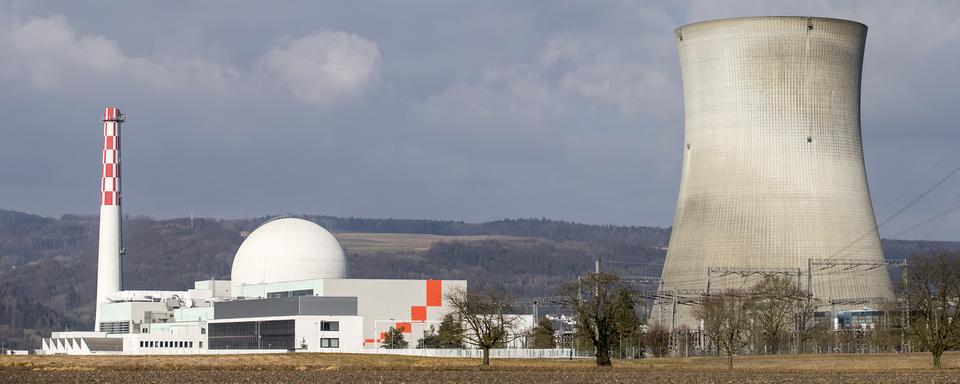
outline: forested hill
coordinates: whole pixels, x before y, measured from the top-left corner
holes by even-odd
[[[519,297],[551,295],[579,274],[593,269],[594,259],[631,262],[610,266],[630,269],[631,274],[658,275],[670,234],[667,228],[631,226],[588,225],[543,219],[512,219],[481,223],[426,220],[344,218],[325,216],[298,216],[318,223],[335,234],[362,233],[389,233],[443,235],[437,243],[431,238],[423,248],[351,248],[353,243],[343,240],[348,257],[350,276],[376,278],[425,278],[468,279],[471,289],[498,288]],[[40,335],[48,335],[50,330],[91,328],[94,308],[98,218],[94,216],[66,215],[53,218],[0,209],[0,339],[13,347],[36,348]],[[157,220],[146,217],[125,217],[123,225],[124,245],[128,253],[123,258],[123,288],[177,290],[191,287],[194,281],[213,278],[228,279],[234,253],[245,236],[269,218],[235,219],[185,219]],[[939,248],[960,248],[958,243],[885,241],[888,257],[905,257],[916,251],[925,252]]]

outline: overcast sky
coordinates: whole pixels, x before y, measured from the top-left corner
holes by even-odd
[[[862,117],[867,171],[878,219],[882,222],[960,164],[960,120],[960,2],[738,1],[648,2],[536,1],[160,2],[108,1],[0,2],[0,207],[47,215],[97,212],[101,142],[100,115],[104,106],[117,105],[129,116],[123,135],[124,212],[165,218],[181,216],[244,217],[288,213],[483,221],[503,218],[542,217],[590,223],[671,226],[680,174],[682,135],[682,98],[673,28],[684,24],[714,18],[760,15],[809,15],[852,19],[869,25],[863,80]],[[960,240],[960,211],[937,217],[960,202],[960,175],[947,181],[880,230],[885,237]]]

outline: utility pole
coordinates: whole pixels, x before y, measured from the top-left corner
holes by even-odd
[[[711,286],[711,268],[707,266],[707,271],[706,288],[705,292],[708,296],[709,295]]]
[[[538,311],[538,302],[536,299],[532,302],[533,306],[533,317],[534,325],[535,327],[539,320]]]

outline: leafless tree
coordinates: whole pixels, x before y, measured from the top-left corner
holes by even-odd
[[[577,284],[567,287],[567,296],[576,314],[576,325],[578,333],[588,339],[594,347],[597,366],[612,366],[610,348],[615,329],[615,317],[617,312],[614,304],[619,286],[619,278],[615,275],[607,273],[590,273]]]
[[[519,317],[509,313],[513,306],[513,300],[507,295],[493,291],[481,294],[468,292],[465,288],[451,290],[446,296],[455,314],[466,324],[466,329],[463,335],[463,342],[483,350],[482,365],[490,365],[490,349],[502,346],[519,337],[523,337],[524,333],[515,331]]]
[[[813,297],[810,292],[802,292],[794,303],[793,315],[795,320],[795,325],[797,345],[797,353],[802,354],[806,352],[808,342],[816,340],[819,335],[825,331],[825,327],[816,321],[815,315],[816,311],[822,304],[820,300]]]
[[[651,327],[648,330],[643,336],[645,352],[650,354],[655,357],[663,357],[669,354],[670,332],[664,327],[659,324],[656,324]]]
[[[786,334],[794,325],[797,304],[803,300],[804,296],[793,279],[785,276],[772,275],[765,277],[753,287],[754,302],[753,306],[756,322],[767,353],[776,354],[780,352]]]
[[[729,290],[716,294],[705,295],[700,304],[695,310],[695,315],[703,321],[705,334],[721,353],[728,357],[728,368],[733,369],[733,356],[741,351],[750,341],[751,296],[742,290]]]
[[[960,266],[960,255],[954,252],[941,252],[930,258],[914,256],[910,263],[907,283],[903,293],[904,299],[911,309],[911,315],[909,321],[909,331],[933,356],[933,367],[941,368],[941,356],[944,351],[960,345],[960,321],[957,321],[960,314]]]

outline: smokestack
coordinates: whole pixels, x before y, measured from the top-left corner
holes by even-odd
[[[95,331],[100,331],[101,305],[110,302],[109,298],[121,289],[121,255],[122,251],[121,236],[121,215],[120,148],[121,142],[120,138],[121,124],[125,117],[117,107],[106,107],[102,119],[103,123],[104,145],[102,160],[101,202],[99,238],[99,248],[97,270],[97,302],[95,322]]]

